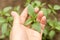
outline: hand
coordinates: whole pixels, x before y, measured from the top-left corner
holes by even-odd
[[[20,16],[15,12],[12,12],[11,14],[14,18],[13,26],[10,34],[10,40],[42,40],[42,34],[44,30],[44,28],[46,24],[46,17],[44,16],[42,11],[39,11],[39,8],[36,7],[34,11],[38,14],[38,17],[36,18],[39,23],[40,21],[41,27],[41,32],[40,33],[32,29],[30,29],[30,28],[23,25],[25,22],[28,15],[27,8],[28,7],[26,7],[23,12],[22,12]]]

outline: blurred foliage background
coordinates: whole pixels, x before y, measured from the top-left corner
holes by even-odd
[[[12,12],[10,11],[16,11],[19,15],[25,7],[29,4],[31,4],[35,9],[35,7],[39,7],[39,9],[43,11],[45,16],[47,17],[47,24],[44,31],[43,36],[43,38],[41,39],[46,40],[60,40],[60,2],[59,4],[60,0],[48,0],[50,1],[46,0],[1,0],[0,3],[0,40],[9,40],[9,35],[11,30],[13,19],[10,13]]]

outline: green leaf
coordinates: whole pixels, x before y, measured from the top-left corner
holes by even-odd
[[[53,20],[49,19],[47,21],[49,25],[53,28],[55,28],[57,25],[58,24],[56,19]]]
[[[29,4],[28,7],[28,14],[33,18],[35,18],[36,14],[35,14],[33,6]]]
[[[57,22],[57,26],[54,28],[60,31],[60,22]]]
[[[13,22],[13,18],[11,17],[7,17],[7,21],[11,22],[12,20]]]
[[[52,21],[49,19],[47,21],[49,25],[53,27],[54,26]]]
[[[16,6],[16,8],[15,6],[13,10],[16,11],[20,16],[20,6]]]
[[[60,31],[60,25],[59,25],[54,28]]]
[[[36,1],[33,3],[35,3],[37,7],[41,6],[41,2],[40,1]]]
[[[46,17],[48,14],[47,9],[45,8],[41,8],[41,12],[42,10],[44,14]]]
[[[46,3],[42,3],[41,7],[44,7],[42,6],[46,5]]]
[[[26,2],[25,6],[28,6],[26,5],[30,4],[31,0],[26,0]]]
[[[43,11],[44,15],[47,16],[51,13],[51,10],[46,8],[41,8],[41,11]]]
[[[55,33],[54,29],[53,31],[52,29],[49,33],[49,37],[52,39],[54,37]]]
[[[2,24],[2,34],[5,34],[7,31],[7,23],[3,23],[5,24]]]
[[[48,34],[48,30],[46,29],[45,28],[44,33],[43,31],[45,38]]]
[[[10,14],[8,13],[6,13],[5,16],[10,16]]]
[[[2,17],[0,17],[0,23],[4,23],[6,20]]]
[[[39,32],[41,31],[41,26],[39,22],[36,22],[32,24],[32,29],[33,29]]]
[[[30,3],[31,1],[32,0],[27,0],[27,3]]]
[[[7,7],[3,9],[4,14],[5,13],[12,9],[12,7]]]
[[[60,6],[58,5],[54,5],[54,10],[60,10]]]
[[[48,4],[48,7],[52,9],[52,5]]]
[[[28,21],[25,22],[25,25],[27,25],[31,24],[33,20],[30,18],[26,20]]]
[[[8,29],[5,35],[8,36],[10,35],[10,33]]]
[[[14,6],[14,11],[18,12],[20,10],[20,6],[16,6],[15,8]]]
[[[31,4],[34,8],[36,5],[33,1]]]
[[[47,13],[50,14],[51,12],[51,10],[49,9],[47,9]]]
[[[4,39],[5,37],[5,35],[1,35],[0,38],[0,39]]]
[[[56,14],[56,11],[54,10],[51,11],[55,14]]]

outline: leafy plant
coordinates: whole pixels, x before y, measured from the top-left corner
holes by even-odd
[[[55,5],[53,6],[49,4],[48,5],[48,6],[51,10],[52,13],[56,14],[56,10],[60,10],[60,6],[59,5]]]
[[[25,25],[27,25],[31,24],[31,28],[36,30],[36,31],[40,32],[40,23],[36,21],[37,14],[34,12],[34,10],[33,6],[29,4],[28,7],[28,12],[29,16],[30,16],[32,17],[28,19],[25,23]]]
[[[43,40],[47,40],[48,39],[48,40],[53,40],[53,38],[56,33],[56,31],[55,30],[57,30],[60,31],[60,22],[59,21],[58,22],[56,16],[55,16],[58,13],[55,11],[60,10],[60,6],[59,5],[53,5],[53,6],[49,4],[46,4],[46,3],[41,3],[40,1],[37,1],[37,0],[33,2],[31,2],[32,7],[33,6],[33,8],[38,7],[41,11],[43,11],[44,15],[47,17],[47,24],[45,30],[44,29]],[[37,28],[39,24],[38,23],[35,23],[35,21],[34,20],[32,20],[32,18],[34,19],[35,16],[34,16],[35,15],[34,12],[32,12],[34,10],[31,8],[31,6],[29,7],[30,9],[28,11],[29,16],[31,16],[32,18],[30,18],[27,20],[27,22],[26,21],[27,25],[31,24],[32,26],[34,26],[34,27],[31,27],[36,30],[36,29],[39,29],[39,28]],[[46,5],[48,6],[46,9]],[[37,27],[36,24],[38,24]],[[30,4],[30,3],[29,3]],[[32,10],[32,11],[31,10]],[[34,15],[33,15],[34,14]]]
[[[37,14],[34,12],[34,8],[37,7],[42,11],[43,11],[44,14],[47,18],[47,24],[44,31],[43,35],[42,39],[43,37],[43,40],[53,40],[53,36],[54,37],[56,33],[56,29],[58,31],[60,31],[60,21],[58,21],[56,16],[54,15],[56,15],[58,10],[60,10],[60,5],[53,5],[53,6],[50,4],[43,3],[39,1],[35,0],[32,2],[31,1],[33,0],[27,0],[26,5],[27,7],[28,5],[28,13],[31,18],[27,19],[27,20],[24,25],[31,25],[31,28],[39,32],[40,32],[41,28],[39,27],[41,27],[39,23],[39,22],[36,21]],[[15,11],[20,14],[20,6],[13,7],[9,6],[10,7],[6,7],[0,10],[0,24],[1,32],[2,36],[1,34],[0,39],[4,39],[5,37],[9,37],[10,32],[12,25],[13,18],[12,18],[10,14],[12,10]],[[47,9],[46,7],[47,4]],[[6,30],[7,30],[7,31],[6,32]]]
[[[11,15],[10,14],[12,10],[20,13],[19,9],[21,8],[19,6],[12,8],[14,7],[9,6],[7,7],[6,7],[0,10],[0,25],[1,31],[0,29],[2,36],[1,34],[0,39],[4,39],[5,37],[9,37],[11,26],[12,28],[12,23],[13,19]]]
[[[55,33],[54,29],[53,31],[52,29],[49,33],[50,40],[51,39],[54,37]]]
[[[30,4],[34,7],[36,7],[43,8],[41,7],[45,6],[46,3],[42,3],[39,1],[35,1]]]
[[[58,5],[54,5],[54,10],[60,10],[60,6]]]
[[[26,2],[25,6],[26,6],[31,3],[31,0],[26,0]]]

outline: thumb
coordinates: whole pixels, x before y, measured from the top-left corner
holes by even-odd
[[[11,14],[14,19],[13,24],[13,26],[16,26],[17,25],[18,27],[19,23],[19,16],[16,12],[12,11]]]

